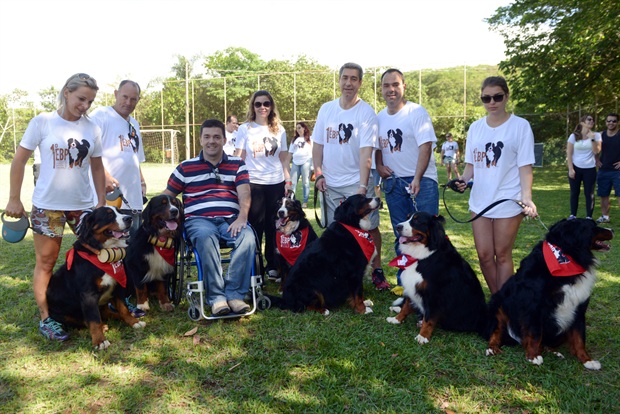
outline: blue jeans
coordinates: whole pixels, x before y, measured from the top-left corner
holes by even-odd
[[[398,178],[390,177],[383,180],[383,190],[388,207],[392,226],[395,235],[394,248],[397,255],[400,254],[398,247],[398,234],[395,229],[397,224],[407,220],[407,216],[418,211],[423,211],[435,215],[439,213],[439,194],[438,183],[431,179],[426,177],[422,178],[420,184],[420,190],[418,194],[415,198],[415,205],[405,189],[406,185],[411,183],[414,177],[400,177]],[[403,272],[399,269],[397,273],[397,281],[400,286],[400,273]]]
[[[256,247],[254,232],[248,227],[243,230],[234,239],[227,230],[230,224],[223,218],[194,217],[185,221],[185,230],[188,238],[194,247],[201,261],[203,279],[205,284],[207,304],[211,306],[218,301],[228,301],[236,299],[244,299],[245,294],[249,291],[252,265],[254,260]],[[229,243],[234,243],[230,264],[226,275],[222,274],[220,247],[220,239]]]
[[[301,176],[303,188],[303,203],[308,203],[308,201],[310,190],[310,170],[312,163],[312,158],[305,163],[301,165],[299,165],[292,163],[291,170],[291,181],[294,189],[296,189],[298,182],[299,177]]]

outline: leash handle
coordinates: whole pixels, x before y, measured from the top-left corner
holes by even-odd
[[[476,220],[482,216],[491,209],[500,204],[507,201],[512,201],[519,205],[521,208],[525,208],[526,206],[522,201],[511,199],[503,199],[495,201],[473,217],[468,220],[464,221],[458,219],[454,217],[448,209],[445,197],[445,192],[447,188],[450,188],[457,192],[462,193],[454,188],[456,180],[453,180],[447,184],[443,186],[443,203],[447,213],[455,222],[463,224],[469,223]],[[471,188],[469,184],[467,188]]]
[[[317,180],[315,181],[314,192],[314,209],[315,219],[318,225],[321,229],[325,229],[328,225],[323,225],[321,220],[318,216],[317,211],[317,203],[319,195],[319,193],[321,193],[323,198],[322,203],[325,208],[325,206],[324,193],[319,190],[318,189],[316,185]],[[320,202],[319,204],[319,211],[320,209]]]

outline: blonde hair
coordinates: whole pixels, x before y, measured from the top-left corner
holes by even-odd
[[[249,102],[249,106],[248,111],[246,115],[246,122],[254,122],[256,118],[256,114],[254,106],[254,103],[257,97],[262,96],[267,96],[271,104],[271,110],[268,116],[267,122],[269,131],[274,134],[277,134],[281,123],[274,99],[269,92],[265,90],[259,90],[254,93],[251,98]]]
[[[66,98],[64,94],[65,90],[73,92],[79,88],[85,86],[90,88],[95,91],[100,90],[95,79],[84,73],[77,73],[68,78],[64,85],[61,89],[58,96],[57,108],[63,115],[66,105]],[[86,114],[83,116],[87,116]]]

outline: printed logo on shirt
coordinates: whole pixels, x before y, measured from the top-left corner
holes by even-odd
[[[381,149],[386,149],[389,147],[391,153],[397,152],[401,152],[401,149],[403,141],[403,132],[398,128],[394,130],[391,129],[387,131],[387,138],[379,137],[379,141]]]
[[[354,128],[352,124],[348,124],[340,123],[337,131],[328,126],[326,133],[326,143],[330,143],[330,140],[334,141],[334,140],[338,139],[338,144],[347,144],[350,140],[353,135]]]
[[[50,149],[54,155],[54,163],[53,168],[65,168],[82,167],[83,161],[88,155],[90,144],[87,140],[80,140],[72,138],[67,139],[67,148],[63,148],[56,144],[52,145]]]
[[[278,148],[278,139],[272,136],[267,136],[262,138],[262,143],[259,138],[259,140],[253,142],[252,145],[253,155],[255,159],[264,155],[266,157],[275,156],[276,152]]]
[[[504,146],[503,142],[499,141],[495,143],[490,142],[485,144],[485,148],[483,152],[477,149],[475,149],[473,154],[474,162],[484,162],[487,168],[493,167],[497,166],[497,164],[502,154],[502,150]]]

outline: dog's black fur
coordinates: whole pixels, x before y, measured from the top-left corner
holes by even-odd
[[[531,253],[522,260],[516,273],[491,298],[489,303],[490,325],[488,331],[489,343],[486,355],[494,355],[500,353],[502,344],[520,342],[525,350],[527,360],[537,365],[543,364],[542,351],[543,347],[555,348],[567,342],[570,351],[588,369],[597,370],[601,368],[601,364],[590,357],[585,348],[586,332],[586,323],[585,316],[595,279],[596,259],[592,251],[609,251],[609,245],[605,242],[613,238],[613,231],[597,226],[594,221],[587,219],[575,219],[573,220],[562,220],[552,226],[545,238],[534,247]],[[576,263],[586,269],[584,273],[571,276],[552,276],[546,264],[543,254],[543,245],[546,241],[557,246]]]
[[[78,251],[94,254],[104,248],[125,247],[131,224],[131,216],[122,215],[113,207],[100,207],[85,216],[79,226],[78,239],[67,255],[68,260],[52,275],[46,293],[50,316],[57,321],[70,326],[82,327],[87,326],[90,330],[93,346],[97,349],[106,349],[110,344],[103,334],[107,328],[102,321],[110,317],[121,319],[133,328],[142,328],[146,324],[131,315],[124,302],[125,290],[114,278],[78,254]],[[108,307],[109,302],[118,312],[111,312]],[[117,265],[122,267],[122,262]]]
[[[363,292],[363,277],[370,263],[355,238],[341,223],[345,224],[365,232],[370,226],[368,215],[380,205],[380,198],[367,198],[362,195],[353,195],[345,200],[335,211],[334,220],[324,231],[320,237],[304,250],[290,270],[284,286],[282,298],[271,296],[273,306],[298,312],[308,309],[315,310],[325,315],[329,314],[329,307],[342,306],[347,300],[356,313],[371,313],[371,301],[364,301]]]
[[[401,274],[401,281],[404,289],[403,300],[396,301],[391,309],[400,312],[396,317],[388,317],[387,322],[401,324],[410,313],[417,312],[422,318],[421,329],[415,340],[424,345],[430,340],[434,328],[438,326],[449,331],[474,332],[482,335],[487,323],[487,315],[485,299],[481,284],[472,268],[457,251],[446,235],[443,225],[446,220],[441,216],[435,216],[425,212],[416,212],[408,220],[397,225],[396,230],[399,234],[399,251],[418,260],[406,267]]]
[[[291,192],[288,196],[282,198],[279,202],[279,207],[276,214],[276,246],[281,246],[286,246],[293,249],[297,248],[301,249],[304,243],[306,248],[319,237],[316,233],[308,220],[299,200],[294,199],[294,193]],[[276,262],[279,275],[281,279],[281,286],[285,286],[285,281],[291,267],[294,263],[290,263],[281,253],[276,247]],[[305,233],[307,228],[307,233],[304,240],[303,233]]]
[[[166,195],[158,195],[150,200],[142,213],[142,224],[133,236],[127,251],[127,256],[125,263],[128,279],[136,293],[137,301],[137,307],[145,311],[150,309],[148,300],[150,284],[153,287],[161,308],[166,311],[172,311],[174,307],[167,294],[166,285],[168,279],[174,275],[175,269],[174,265],[167,262],[161,255],[175,255],[176,247],[181,236],[184,215],[182,202],[177,198]],[[156,246],[149,241],[154,237],[163,241],[169,238],[174,240],[172,247],[173,251]]]

